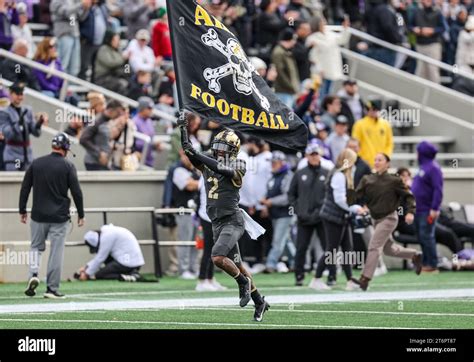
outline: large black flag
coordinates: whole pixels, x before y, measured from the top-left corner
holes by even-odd
[[[280,101],[266,83],[257,73],[248,59],[235,35],[228,30],[225,25],[211,15],[200,5],[193,0],[167,0],[167,5],[173,49],[173,56],[177,78],[179,100],[181,109],[192,111],[207,119],[214,120],[230,128],[260,137],[271,143],[290,149],[302,150],[307,144],[307,128],[300,118]]]

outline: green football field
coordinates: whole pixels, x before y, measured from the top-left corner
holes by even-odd
[[[338,285],[328,292],[317,292],[306,287],[294,287],[292,275],[257,275],[254,280],[272,307],[262,323],[253,322],[253,308],[250,304],[245,309],[238,306],[237,289],[233,280],[220,273],[216,278],[230,289],[226,291],[201,293],[194,291],[195,282],[166,277],[158,283],[127,283],[111,281],[63,282],[60,290],[67,295],[67,300],[48,300],[43,298],[44,284],[40,284],[37,296],[31,299],[23,295],[25,284],[10,284],[0,285],[0,329],[16,328],[39,329],[43,328],[92,329],[130,328],[135,329],[174,329],[277,328],[322,328],[345,329],[399,328],[420,329],[474,328],[474,275],[470,272],[447,272],[436,275],[416,275],[410,271],[392,271],[385,275],[374,279],[368,292],[348,292],[344,290],[345,284],[343,275],[338,275]]]

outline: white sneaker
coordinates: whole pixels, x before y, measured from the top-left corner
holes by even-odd
[[[320,291],[327,290],[331,290],[331,287],[330,287],[320,279],[313,278],[309,284],[308,287],[312,289]]]
[[[380,266],[382,267],[378,267],[375,269],[374,276],[375,277],[381,276],[388,273],[388,271],[385,265]]]
[[[289,270],[285,263],[281,262],[278,263],[276,268],[278,273],[288,273],[289,271]]]
[[[264,264],[258,263],[253,266],[250,271],[253,274],[257,274],[262,273],[265,269],[266,268]]]
[[[196,275],[190,272],[190,271],[187,271],[183,272],[180,276],[181,279],[188,280],[193,280],[197,279]]]
[[[220,291],[227,290],[228,288],[220,284],[216,279],[211,279],[213,280],[209,280],[209,283],[216,289],[214,290]]]
[[[196,286],[195,290],[199,292],[216,291],[218,290],[208,281],[210,280],[199,280]]]
[[[346,286],[345,290],[348,291],[360,290],[360,286],[355,283],[351,280],[349,280],[346,285]]]

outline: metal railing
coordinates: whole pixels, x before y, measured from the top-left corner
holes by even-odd
[[[434,59],[425,55],[419,53],[410,49],[387,42],[362,31],[352,28],[347,28],[350,34],[357,37],[369,42],[405,55],[412,58],[425,62],[447,71],[453,74],[460,75],[469,79],[474,80],[474,75],[466,72],[462,70],[443,62]],[[337,32],[342,30],[344,28],[341,26],[332,25],[327,28]]]
[[[62,102],[54,98],[45,95],[33,89],[27,88],[25,92],[26,94],[34,96],[36,98],[40,98],[44,102],[51,104],[53,106],[58,106],[65,108],[65,111],[69,112],[74,115],[85,117],[89,116],[88,112],[84,110]],[[144,165],[148,151],[153,141],[151,137],[147,135],[137,131],[134,135],[135,138],[144,141],[144,146],[142,152],[143,157],[141,157],[140,162],[140,168],[146,170],[153,169],[148,166]],[[59,132],[59,130],[46,126],[41,127],[45,132],[54,136]],[[0,78],[0,84],[1,84],[7,87],[13,83],[3,78]],[[75,144],[79,144],[79,140],[74,137],[70,137],[71,141]],[[165,139],[169,141],[169,137]]]
[[[161,278],[162,276],[161,260],[159,247],[180,246],[186,246],[191,247],[196,245],[194,241],[160,241],[159,238],[158,226],[156,220],[156,216],[162,214],[188,214],[196,212],[192,209],[186,208],[165,208],[143,207],[112,207],[108,208],[85,208],[84,211],[87,214],[102,214],[102,224],[104,225],[108,224],[108,214],[113,213],[147,213],[150,215],[152,240],[138,240],[141,245],[153,245],[154,261],[154,268],[156,278]],[[0,208],[0,214],[18,214],[18,209],[12,208]],[[30,242],[27,241],[0,241],[0,245],[6,243],[14,245],[24,245]],[[85,246],[84,241],[70,241],[65,243],[66,246]],[[27,213],[31,213],[31,209],[27,209]]]
[[[58,77],[64,80],[63,89],[67,89],[67,82],[78,84],[90,90],[98,92],[109,98],[117,100],[131,107],[136,108],[138,107],[138,102],[115,92],[109,90],[105,88],[65,73],[29,59],[18,55],[3,49],[0,49],[0,57],[4,57],[33,68]],[[162,111],[154,109],[153,114],[158,117],[167,120],[175,122],[176,118]]]

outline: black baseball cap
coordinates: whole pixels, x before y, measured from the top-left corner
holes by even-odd
[[[354,79],[349,79],[351,78],[344,80],[343,83],[344,87],[346,85],[356,85],[357,83],[358,82]]]
[[[344,115],[340,114],[342,115],[338,115],[336,119],[336,124],[342,124],[347,125],[348,123],[348,118]]]
[[[14,82],[9,88],[10,92],[13,93],[20,95],[24,93],[25,85],[25,83],[21,82]]]
[[[380,99],[374,99],[366,102],[366,107],[370,110],[381,110],[382,108],[382,100]]]

